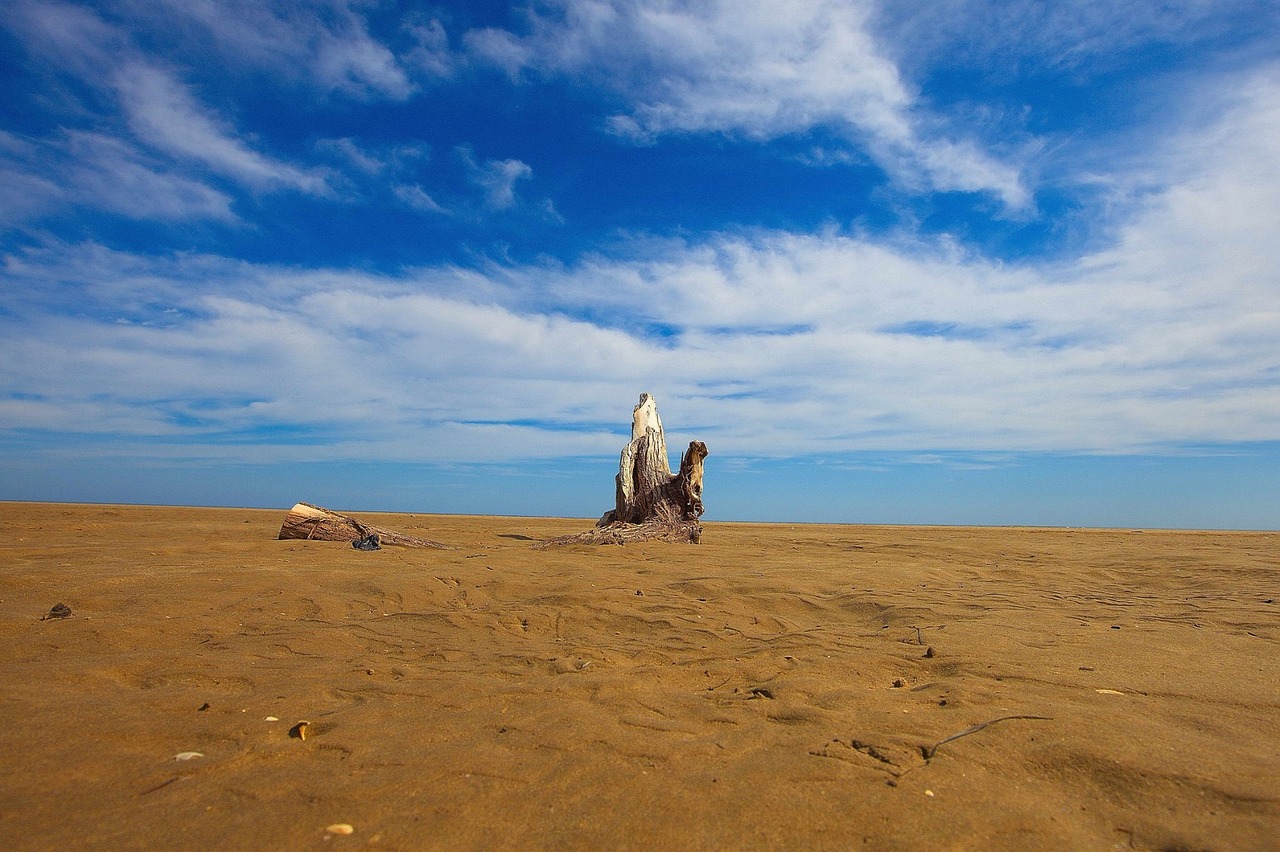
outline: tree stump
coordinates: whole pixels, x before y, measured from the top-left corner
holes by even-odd
[[[550,540],[545,544],[586,543],[619,543],[656,539],[698,543],[702,532],[703,461],[709,452],[702,441],[691,441],[681,458],[679,471],[673,474],[670,468],[663,428],[654,397],[643,392],[633,411],[631,440],[622,451],[615,483],[615,507],[604,514],[592,532]]]
[[[367,541],[371,535],[377,536],[377,543],[398,546],[422,548],[453,549],[447,545],[433,541],[405,535],[397,532],[365,524],[352,517],[310,504],[300,502],[295,505],[286,516],[278,536],[279,540],[294,539],[351,542]]]

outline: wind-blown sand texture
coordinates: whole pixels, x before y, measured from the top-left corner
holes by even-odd
[[[0,503],[0,656],[0,835],[6,848],[377,849],[1277,849],[1280,830],[1280,534],[708,524],[701,545],[644,544],[533,549],[534,541],[586,529],[590,520],[355,514],[365,521],[458,546],[454,551],[390,549],[367,554],[337,542],[274,541],[285,510],[241,510]],[[58,602],[71,607],[71,618],[40,620]],[[287,733],[300,720],[310,721],[305,741]]]

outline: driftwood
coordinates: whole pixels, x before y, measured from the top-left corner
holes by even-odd
[[[548,540],[542,546],[579,543],[620,544],[632,541],[657,540],[699,543],[702,532],[703,461],[709,452],[702,441],[691,441],[681,458],[679,471],[673,474],[670,468],[662,423],[653,396],[644,392],[633,411],[631,439],[621,454],[615,489],[615,507],[603,515],[593,531]]]
[[[364,542],[376,535],[375,543],[405,547],[451,549],[448,545],[425,539],[410,536],[363,523],[352,517],[310,504],[301,502],[294,505],[287,515],[278,535],[279,540],[293,539],[348,542]]]

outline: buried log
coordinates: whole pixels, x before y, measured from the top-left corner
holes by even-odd
[[[449,546],[438,542],[406,535],[363,523],[352,517],[300,501],[288,513],[279,532],[278,540],[292,539],[349,542],[354,544],[370,541],[371,536],[376,536],[375,542],[385,545],[422,548],[453,549]]]
[[[540,546],[579,543],[621,544],[631,541],[659,540],[699,543],[702,531],[700,519],[704,510],[702,501],[704,460],[709,452],[702,441],[691,441],[681,458],[679,471],[673,474],[670,468],[664,433],[654,397],[643,392],[633,411],[631,439],[621,454],[615,489],[615,508],[605,513],[593,531],[549,540]]]

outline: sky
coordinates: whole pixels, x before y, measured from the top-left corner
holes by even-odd
[[[533,3],[220,0],[8,1],[0,5],[0,499],[285,507],[300,499],[338,509],[594,517],[613,506],[613,475],[641,391],[655,395],[674,455],[692,439],[705,441],[707,520],[1280,529],[1280,4],[1273,0],[875,2],[871,0],[537,0]]]

